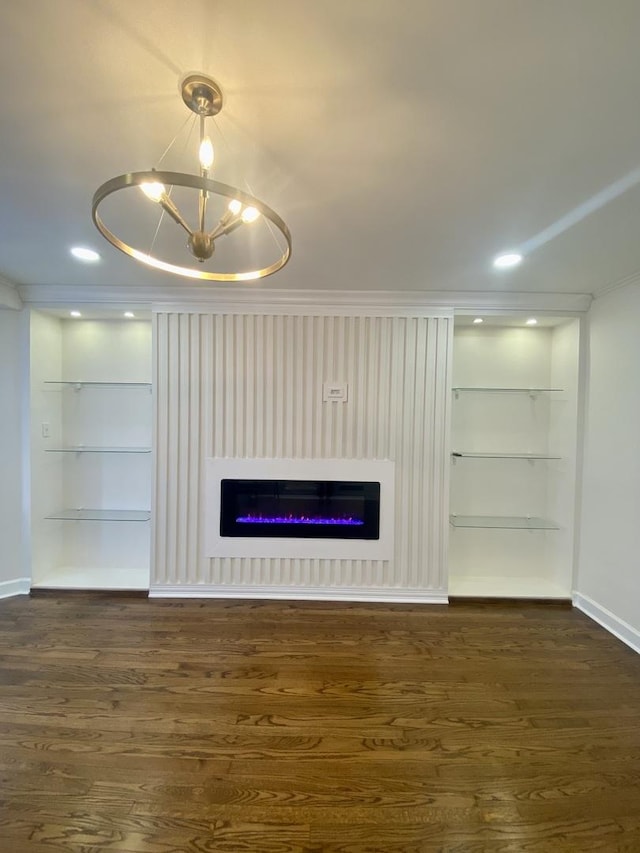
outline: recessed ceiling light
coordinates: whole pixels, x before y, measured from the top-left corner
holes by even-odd
[[[508,253],[503,253],[495,257],[493,261],[493,266],[498,269],[506,269],[519,265],[523,259],[523,256],[517,252],[506,252]]]
[[[79,318],[82,316],[81,312],[76,310],[72,310],[71,312],[70,310],[70,316],[74,318]]]
[[[536,318],[530,318],[526,320],[526,325],[532,326],[537,325],[537,321],[538,322]]]
[[[84,247],[77,246],[70,249],[71,254],[77,259],[86,262],[95,262],[100,259],[100,255],[94,250]]]
[[[124,311],[124,317],[127,318],[134,318],[135,316],[135,314],[134,313],[130,311],[126,311],[125,313]]]
[[[480,317],[473,319],[473,324],[482,324],[483,322],[483,318],[478,318]]]

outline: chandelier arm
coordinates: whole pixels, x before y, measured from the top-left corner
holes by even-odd
[[[160,205],[167,214],[191,236],[193,232],[181,214],[174,202],[165,194],[160,200]]]
[[[240,215],[225,223],[221,220],[213,231],[209,233],[210,239],[215,240],[222,236],[226,236],[236,230],[245,223]]]
[[[209,233],[210,239],[214,240],[223,234],[226,228],[234,219],[239,218],[239,214],[233,214],[231,210],[227,209],[214,228]]]

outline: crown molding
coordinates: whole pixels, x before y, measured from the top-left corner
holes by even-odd
[[[593,299],[596,300],[601,298],[611,293],[624,288],[635,285],[640,283],[640,269],[631,274],[608,284],[594,292]]]
[[[0,277],[0,307],[9,308],[16,310],[20,310],[23,306],[23,302],[20,296],[16,285],[9,280],[1,276]]]
[[[347,314],[394,316],[446,316],[455,312],[476,311],[510,312],[532,310],[559,313],[580,313],[588,311],[592,296],[585,294],[517,292],[455,291],[375,291],[281,290],[242,285],[233,286],[189,283],[184,285],[148,287],[105,286],[23,285],[17,290],[25,304],[39,308],[88,305],[97,306],[129,305],[150,306],[156,312],[234,313]]]

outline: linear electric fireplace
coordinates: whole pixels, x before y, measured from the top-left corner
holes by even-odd
[[[380,482],[337,480],[252,479],[220,479],[220,536],[225,537],[266,537],[376,540],[380,537]]]

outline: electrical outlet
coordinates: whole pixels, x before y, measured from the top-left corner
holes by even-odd
[[[43,438],[49,438],[50,436],[50,424],[47,422],[43,422],[41,426],[41,433]]]

